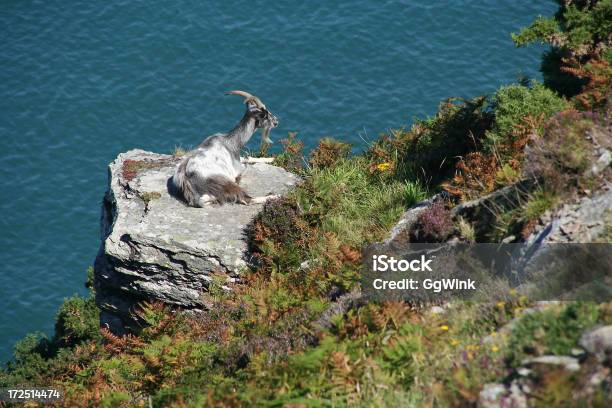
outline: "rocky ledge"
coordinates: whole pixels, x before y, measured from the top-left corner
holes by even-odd
[[[135,307],[142,301],[159,301],[185,309],[202,310],[206,307],[201,295],[213,281],[221,283],[235,281],[249,264],[245,228],[262,208],[262,204],[213,206],[202,208],[190,208],[169,193],[169,180],[179,159],[173,156],[153,153],[140,150],[132,150],[121,154],[109,165],[109,185],[103,201],[101,223],[101,245],[94,266],[96,301],[101,310],[101,324],[117,334],[138,330],[140,325]],[[253,197],[272,194],[283,195],[299,182],[299,177],[276,166],[259,163],[248,166],[240,184]]]

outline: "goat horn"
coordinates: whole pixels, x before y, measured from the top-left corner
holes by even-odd
[[[236,95],[243,96],[245,99],[245,103],[249,103],[247,102],[252,101],[260,107],[265,108],[265,106],[259,98],[247,92],[238,90],[231,90],[233,91],[228,91],[224,93],[227,95]]]

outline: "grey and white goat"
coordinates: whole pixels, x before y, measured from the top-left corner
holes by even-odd
[[[270,143],[269,134],[271,129],[278,125],[278,120],[266,107],[259,98],[246,92],[236,90],[225,93],[242,96],[246,105],[246,112],[238,124],[226,134],[220,133],[209,136],[193,150],[187,153],[177,167],[171,181],[176,191],[185,201],[189,206],[200,207],[210,203],[234,203],[247,204],[253,202],[263,202],[271,196],[251,198],[239,185],[240,179],[246,167],[240,157],[240,152],[257,129],[262,129],[262,140],[266,143]],[[250,159],[246,162],[267,161],[267,160]]]

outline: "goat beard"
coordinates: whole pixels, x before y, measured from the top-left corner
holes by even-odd
[[[269,136],[271,131],[272,127],[263,127],[262,130],[262,143],[267,144],[272,144],[273,142]]]

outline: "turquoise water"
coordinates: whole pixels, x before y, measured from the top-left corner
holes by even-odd
[[[538,78],[540,48],[515,49],[508,36],[540,15],[550,15],[557,9],[554,1],[509,0],[385,1],[366,0],[338,1],[107,1],[6,1],[0,7],[0,212],[0,362],[9,359],[14,342],[30,331],[53,332],[53,318],[64,297],[84,292],[85,269],[92,264],[99,244],[99,208],[106,181],[106,165],[120,152],[136,147],[169,153],[176,145],[193,146],[208,134],[230,129],[244,112],[239,98],[222,96],[228,89],[244,89],[259,95],[282,122],[272,135],[276,140],[295,130],[310,149],[321,136],[332,136],[354,143],[359,149],[386,129],[409,124],[414,118],[434,113],[440,99],[450,96],[470,97],[495,90],[498,86],[515,81],[520,74]]]

